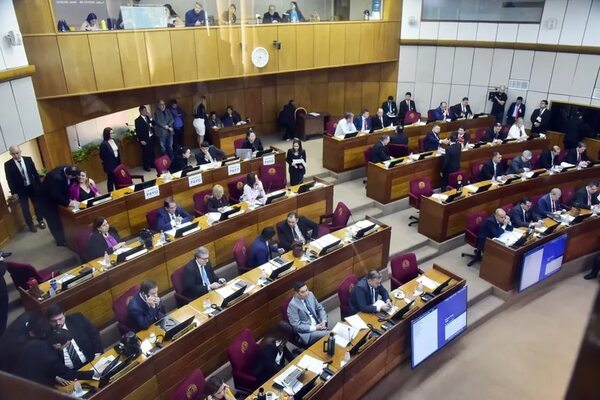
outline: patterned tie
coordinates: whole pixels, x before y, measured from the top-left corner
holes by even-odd
[[[309,307],[308,302],[304,299],[303,298],[303,302],[305,306],[309,313],[317,323],[321,323],[320,322],[317,316],[314,311],[313,311],[311,307]]]
[[[67,342],[66,346],[67,352],[71,361],[73,365],[73,370],[77,370],[81,368],[83,364],[73,345],[72,340],[68,342]]]

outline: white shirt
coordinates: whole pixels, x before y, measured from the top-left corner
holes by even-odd
[[[84,366],[87,362],[87,360],[85,356],[78,346],[75,340],[73,339],[72,338],[71,343]],[[64,363],[67,368],[72,369],[73,369],[73,364],[66,347],[65,346],[62,350],[64,359]],[[65,323],[62,328],[63,329],[68,330],[67,326],[65,321]]]
[[[13,161],[17,164],[18,169],[24,177],[24,182],[25,186],[29,186],[31,184],[26,166],[25,167],[25,162],[23,158],[21,157],[20,161]]]
[[[265,197],[265,193],[262,182],[257,179],[255,184],[252,188],[247,184],[244,185],[243,194],[241,198],[244,201],[251,202],[255,201],[260,198]]]
[[[356,132],[357,130],[353,122],[351,121],[349,122],[345,119],[341,119],[338,123],[336,128],[335,135],[336,136],[343,136],[348,133]]]
[[[305,240],[305,239],[301,231],[298,226],[298,224],[297,223],[294,227],[293,232],[297,238],[299,240],[303,242],[304,244]]]
[[[513,124],[510,129],[507,136],[507,139],[519,139],[526,138],[527,136],[524,125],[519,128],[516,124]]]
[[[113,139],[109,139],[108,142],[112,149],[115,157],[118,157],[119,153],[119,151],[116,143]]]

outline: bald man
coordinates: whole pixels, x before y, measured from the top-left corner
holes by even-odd
[[[43,215],[38,193],[41,181],[34,163],[31,157],[22,156],[20,146],[13,145],[8,149],[12,159],[5,162],[4,166],[6,179],[12,196],[20,203],[24,219],[31,232],[36,232],[37,228],[34,226],[29,204],[30,200],[33,205],[39,228],[45,229],[45,224],[43,220]]]
[[[493,215],[487,218],[482,225],[478,235],[478,250],[483,251],[485,244],[486,238],[495,238],[499,237],[506,231],[512,231],[513,227],[509,218],[504,210],[498,207]]]

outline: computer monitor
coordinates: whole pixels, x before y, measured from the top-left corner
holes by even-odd
[[[315,388],[317,379],[320,375],[316,375],[316,376],[312,378],[305,384],[294,394],[293,398],[296,399],[301,400],[305,400],[312,397],[312,395],[311,391]]]
[[[243,148],[239,148],[235,150],[235,154],[239,159],[244,160],[251,159],[252,157],[252,149]]]
[[[298,187],[297,193],[299,194],[304,193],[308,191],[313,187],[314,187],[316,183],[317,182],[313,180],[312,182],[306,183],[303,184]]]
[[[228,219],[231,215],[236,213],[240,211],[241,209],[241,207],[239,206],[235,206],[230,209],[221,213],[219,220],[220,221],[224,221]]]
[[[244,294],[246,287],[241,287],[229,296],[225,297],[220,307],[225,308],[232,304],[235,301]]]
[[[262,157],[263,155],[273,153],[274,149],[270,147],[261,151],[258,151],[256,157]]]
[[[557,237],[530,250],[523,254],[520,279],[518,289],[520,292],[544,280],[550,276],[558,272],[561,268],[567,240],[567,233]]]
[[[146,248],[142,245],[140,245],[132,249],[126,251],[117,255],[117,263],[119,263],[125,261],[128,257],[144,250]]]
[[[444,202],[445,203],[449,203],[461,197],[462,197],[462,191],[457,191],[457,192],[451,195],[448,195],[448,196]]]
[[[284,190],[282,190],[275,194],[267,194],[265,204],[270,204],[274,202],[283,199],[286,195],[286,191]]]
[[[472,194],[481,193],[482,193],[488,190],[489,190],[492,185],[491,183],[489,184],[488,184],[477,187],[477,190]]]
[[[421,153],[418,155],[418,160],[422,160],[429,156],[430,156],[434,153],[431,151],[427,152]]]
[[[198,228],[199,223],[200,222],[196,221],[188,224],[182,227],[178,228],[175,232],[175,238],[179,238],[183,236],[188,232],[197,228]]]
[[[277,263],[278,267],[277,268],[272,270],[271,274],[269,275],[269,279],[274,280],[287,271],[290,270],[293,265],[293,261],[285,261],[279,257],[272,260],[270,261],[274,262],[276,260],[280,260],[281,262],[282,263]]]
[[[102,202],[107,201],[111,199],[111,194],[109,193],[105,193],[107,194],[100,195],[93,198],[90,198],[87,202],[87,207],[92,207],[92,206]]]
[[[388,164],[388,168],[392,168],[401,163],[402,163],[403,159],[401,158],[393,160]]]
[[[169,329],[166,330],[164,337],[164,341],[168,341],[173,339],[176,335],[192,324],[194,320],[194,316],[192,316],[182,322],[177,324]]]
[[[584,214],[580,214],[575,217],[569,224],[569,225],[573,225],[581,222],[586,219],[592,215],[592,213],[588,213]]]
[[[91,268],[87,268],[74,277],[62,282],[61,289],[62,291],[66,290],[71,287],[75,286],[87,280],[92,278],[93,269]]]
[[[186,177],[186,176],[195,174],[201,172],[201,166],[199,165],[195,165],[197,166],[187,166],[182,170],[181,177]]]
[[[236,163],[240,161],[239,157],[235,156],[236,157],[231,157],[224,160],[222,160],[222,166],[225,166],[231,164]]]
[[[140,183],[134,185],[134,192],[140,191],[153,186],[156,185],[156,179],[154,179]]]
[[[347,139],[352,138],[357,136],[359,132],[357,131],[349,133],[348,133],[344,135],[344,139]]]
[[[377,226],[375,225],[377,224],[371,223],[369,225],[362,228],[357,231],[353,236],[356,238],[362,238],[366,233],[371,231],[372,230]]]
[[[100,377],[99,384],[99,388],[103,388],[110,382],[111,378],[123,370],[137,358],[138,354],[131,354],[124,360],[120,362],[120,356],[115,357],[115,358],[104,370]]]

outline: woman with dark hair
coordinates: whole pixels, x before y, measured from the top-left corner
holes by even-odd
[[[119,149],[115,141],[112,137],[113,129],[108,127],[103,130],[103,141],[100,146],[99,154],[103,164],[103,168],[107,177],[107,190],[110,194],[115,188],[115,181],[114,172],[115,168],[121,164]]]
[[[237,20],[236,13],[237,8],[236,8],[235,4],[230,4],[230,5],[227,10],[222,13],[222,24],[235,24]]]
[[[86,171],[80,171],[77,182],[72,183],[69,189],[70,191],[70,199],[75,201],[80,202],[93,198],[99,195],[99,192],[94,181],[88,177]]]
[[[253,203],[257,200],[263,199],[266,195],[262,183],[258,178],[254,172],[247,174],[246,183],[243,188],[243,194],[240,199],[240,200],[248,202]]]
[[[289,22],[305,22],[303,15],[299,9],[296,1],[291,1],[290,4],[290,9],[287,10],[286,13],[288,17]]]
[[[100,28],[97,22],[97,18],[96,14],[92,13],[89,13],[86,19],[81,26],[81,31],[93,31],[100,30]]]
[[[230,387],[227,385],[223,379],[217,376],[211,376],[206,382],[205,391],[207,395],[207,400],[235,400],[236,398]]]
[[[188,167],[189,159],[191,155],[191,151],[187,146],[178,148],[175,156],[170,166],[169,171],[173,173],[180,171],[182,171]]]
[[[262,384],[280,372],[288,362],[292,361],[294,357],[292,353],[287,346],[288,339],[292,332],[288,324],[284,323],[279,325],[271,332],[264,337],[260,344],[257,360],[255,361],[254,374],[257,378],[259,384]]]
[[[306,172],[306,154],[302,147],[302,142],[298,139],[294,139],[292,143],[292,148],[287,150],[286,161],[289,165],[288,170],[290,177],[290,185],[292,186],[297,185],[302,183],[304,176]]]
[[[184,26],[184,22],[183,21],[174,10],[171,5],[167,3],[167,4],[162,5],[166,8],[167,12],[167,27],[173,27]]]
[[[103,256],[105,252],[111,254],[116,250],[125,246],[125,243],[120,242],[120,237],[115,229],[111,228],[107,220],[103,217],[97,217],[92,224],[92,233],[91,233],[87,251],[87,260],[92,260]]]
[[[214,129],[218,129],[223,128],[223,124],[222,122],[215,111],[211,111],[208,120],[208,127]]]

